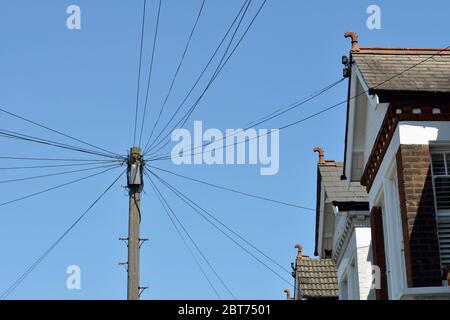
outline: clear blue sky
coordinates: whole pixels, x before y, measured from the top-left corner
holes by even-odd
[[[123,155],[132,143],[142,1],[97,0],[47,1],[2,1],[0,8],[0,106]],[[339,78],[342,71],[341,56],[348,53],[350,42],[342,37],[346,30],[359,32],[361,46],[426,47],[444,47],[450,44],[448,37],[450,4],[446,1],[321,1],[269,0],[250,32],[189,121],[202,120],[206,128],[236,128],[301,98]],[[126,246],[116,239],[127,234],[128,201],[123,177],[92,211],[8,298],[23,299],[122,299],[126,298],[126,273],[117,263],[126,260]],[[322,145],[328,159],[342,160],[345,123],[345,107],[341,106],[319,117],[281,132],[280,171],[276,176],[260,176],[256,166],[175,166],[166,160],[158,164],[164,168],[245,191],[315,208],[317,155],[312,152],[313,146]],[[0,292],[4,291],[90,204],[121,172],[118,170],[57,190],[0,208]],[[167,180],[243,235],[288,269],[296,254],[293,244],[303,243],[305,254],[313,254],[315,213],[250,199],[165,175]],[[167,219],[148,184],[142,202],[142,235],[151,238],[142,248],[141,284],[151,286],[142,299],[215,299],[214,295]],[[285,284],[203,221],[165,189],[161,189],[194,238],[236,296],[243,299],[282,299]],[[154,75],[146,135],[166,93],[201,0],[163,0],[160,29],[155,58]],[[208,0],[168,106],[171,111],[190,87],[243,1]],[[86,158],[82,154],[0,138],[1,156]],[[0,185],[0,203],[87,175],[77,174]],[[346,81],[322,97],[283,117],[262,126],[276,128],[346,98]],[[1,114],[0,128],[69,143],[75,143]],[[148,72],[156,1],[149,0],[143,67],[144,83]],[[82,30],[66,29],[66,7],[71,4],[80,5],[82,12]],[[369,4],[378,4],[382,11],[382,30],[366,29],[366,10]],[[66,267],[73,264],[81,266],[82,290],[66,290]],[[60,169],[1,171],[1,180],[64,171]],[[0,160],[2,167],[31,163]],[[230,298],[215,278],[211,275],[222,296]],[[259,1],[254,1],[252,12]]]

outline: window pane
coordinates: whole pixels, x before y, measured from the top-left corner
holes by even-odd
[[[450,153],[446,153],[446,161],[447,171],[447,175],[450,175]]]
[[[450,209],[450,177],[441,177],[435,179],[435,186],[436,198],[437,206],[438,210],[445,210]]]
[[[444,154],[442,153],[435,153],[437,154],[432,154],[432,158],[433,172],[434,175],[444,175],[446,174],[445,169]]]
[[[441,260],[444,265],[446,265],[450,264],[450,220],[447,218],[441,218],[439,219],[438,220],[438,232],[440,248],[441,256]]]

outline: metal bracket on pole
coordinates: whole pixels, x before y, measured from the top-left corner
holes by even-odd
[[[145,290],[149,288],[148,286],[143,286],[145,287],[140,286],[139,289],[139,298]]]
[[[128,237],[120,237],[119,240],[124,242],[128,248]]]
[[[126,271],[128,271],[128,267],[126,266],[128,266],[128,262],[120,262],[118,263],[119,265],[124,267]]]
[[[149,238],[142,238],[138,239],[140,240],[139,248],[141,248],[143,244],[147,241],[149,241]]]

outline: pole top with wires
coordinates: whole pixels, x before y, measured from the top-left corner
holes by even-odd
[[[128,186],[130,190],[134,190],[137,188],[142,190],[143,186],[143,175],[144,161],[142,156],[142,152],[141,148],[137,147],[130,147],[130,153],[128,159],[128,171],[127,169]]]
[[[135,161],[136,159],[141,157],[141,154],[142,152],[140,147],[131,147],[130,150],[130,157],[129,157],[130,159],[134,157]]]

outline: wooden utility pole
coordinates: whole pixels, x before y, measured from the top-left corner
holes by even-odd
[[[143,162],[140,148],[134,147],[130,149],[130,153],[128,161],[128,170],[127,174],[129,197],[129,219],[128,244],[128,262],[127,264],[128,276],[127,300],[138,300],[140,295],[139,275],[140,253],[140,222],[141,218],[140,211],[140,197],[143,186]]]

